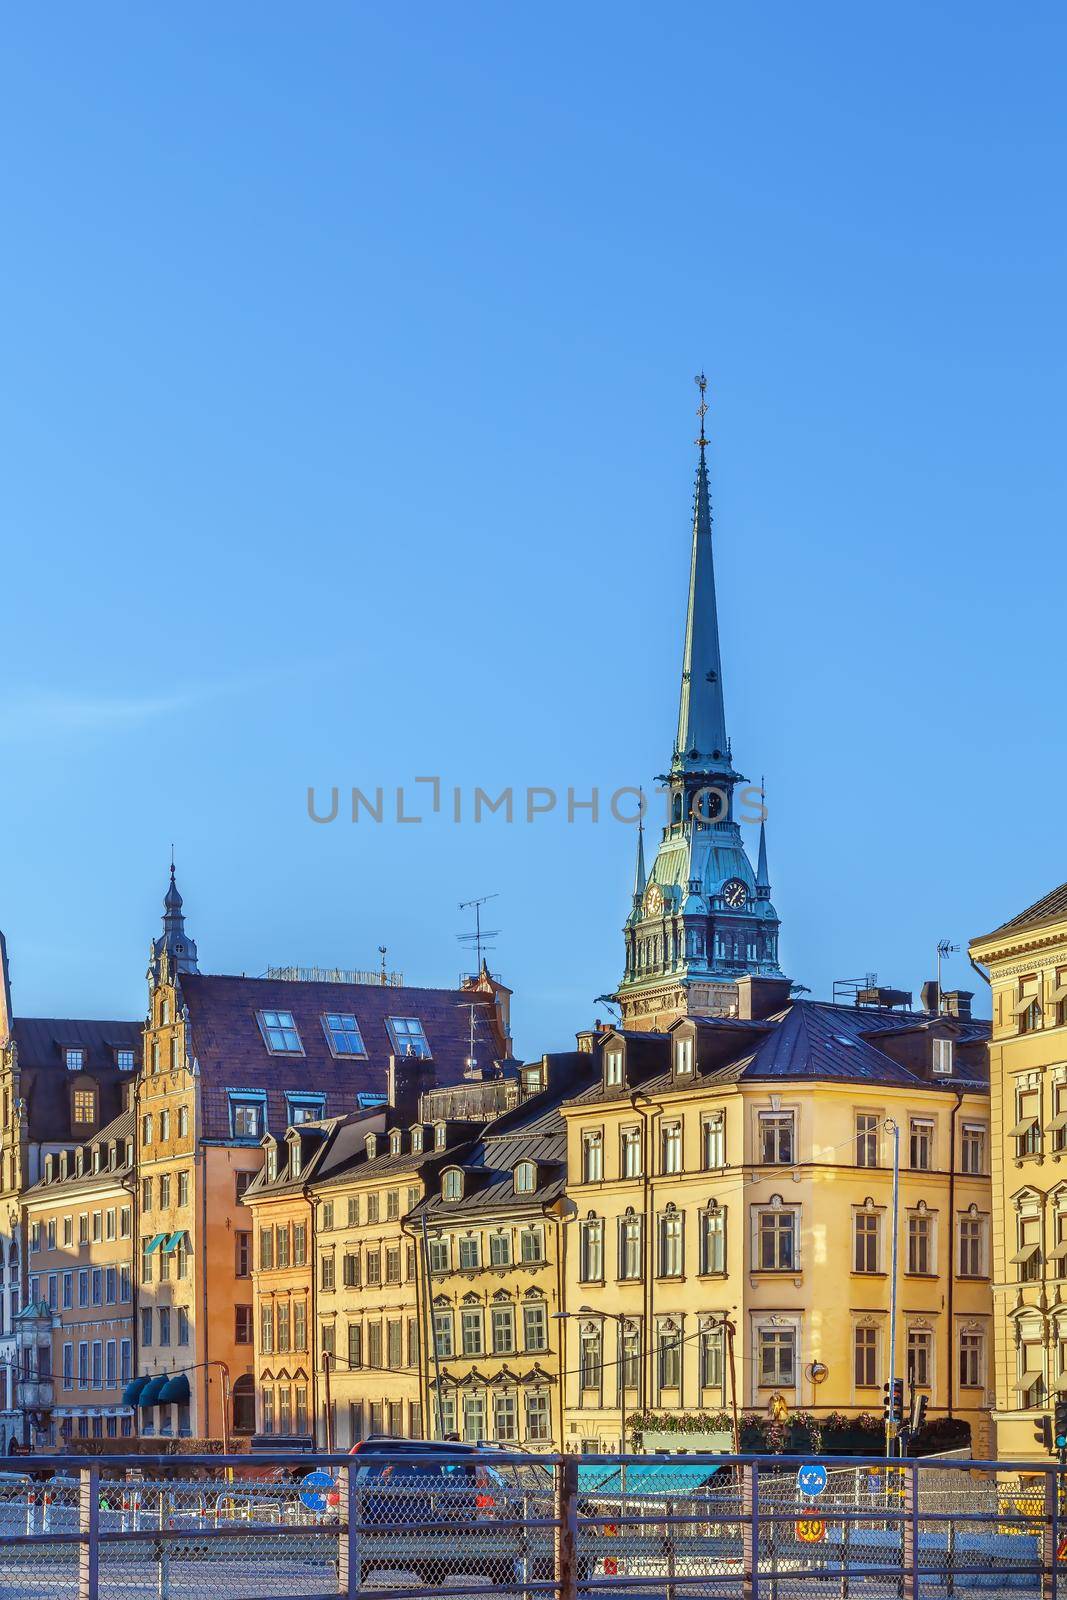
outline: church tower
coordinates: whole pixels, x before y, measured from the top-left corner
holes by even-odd
[[[182,973],[194,973],[198,971],[196,942],[186,933],[182,897],[176,885],[174,860],[172,855],[169,884],[164,899],[163,934],[152,942],[148,977],[158,982],[164,964],[170,977]]]
[[[653,864],[646,877],[643,830],[639,836],[633,907],[625,927],[625,970],[617,995],[624,1027],[660,1029],[681,1015],[735,1015],[738,1005],[737,979],[748,976],[782,980],[778,959],[779,920],[770,898],[765,823],[761,822],[757,871],[752,868],[737,819],[738,787],[747,781],[734,767],[726,728],[712,548],[712,524],[706,454],[706,381],[702,373],[697,380],[701,398],[691,558],[677,730],[669,772],[660,778],[667,817]],[[753,787],[744,798],[756,818],[761,810],[761,791]]]

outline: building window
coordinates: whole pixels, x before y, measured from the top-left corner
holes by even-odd
[[[442,1198],[447,1201],[457,1201],[461,1199],[463,1190],[462,1174],[458,1169],[450,1168],[442,1176]]]
[[[581,1328],[580,1341],[579,1387],[583,1390],[599,1390],[602,1368],[602,1336],[600,1324],[586,1323]]]
[[[724,1274],[726,1270],[726,1211],[719,1206],[712,1206],[701,1213],[701,1260],[700,1271],[704,1274]]]
[[[519,1236],[520,1244],[520,1261],[525,1264],[536,1264],[544,1261],[544,1231],[540,1225],[531,1225],[522,1229]]]
[[[725,1167],[725,1117],[720,1112],[709,1117],[702,1124],[703,1164],[706,1171]]]
[[[73,1095],[73,1119],[74,1123],[83,1125],[90,1124],[95,1120],[96,1112],[96,1099],[95,1092],[91,1089],[76,1089]]]
[[[251,1274],[251,1233],[247,1231],[236,1231],[234,1235],[235,1251],[235,1276],[239,1278],[248,1278]]]
[[[79,1072],[84,1069],[85,1061],[85,1051],[80,1048],[73,1047],[64,1050],[65,1064],[68,1071]]]
[[[463,1436],[464,1442],[476,1444],[485,1438],[485,1404],[484,1395],[477,1393],[468,1393],[463,1396]]]
[[[791,1210],[780,1206],[767,1209],[760,1209],[757,1213],[757,1266],[760,1271],[791,1271],[796,1269],[796,1214]]]
[[[907,1341],[906,1369],[909,1384],[921,1388],[931,1387],[932,1353],[932,1334],[927,1330],[913,1328],[908,1330]]]
[[[287,1097],[287,1116],[289,1125],[297,1125],[322,1119],[326,1115],[325,1097],[321,1095],[291,1095]]]
[[[268,1049],[271,1053],[282,1054],[303,1054],[302,1045],[292,1012],[276,1010],[263,1010],[258,1013],[260,1028]]]
[[[432,1055],[421,1021],[416,1018],[403,1018],[391,1017],[386,1019],[395,1055],[428,1058]]]
[[[910,1122],[910,1165],[913,1170],[931,1170],[933,1166],[933,1151],[934,1125],[932,1120],[926,1119],[912,1118]]]
[[[537,1352],[546,1351],[548,1347],[547,1305],[541,1301],[527,1301],[523,1307],[523,1325],[524,1345],[526,1352]]]
[[[264,1130],[262,1113],[263,1107],[259,1101],[242,1101],[231,1098],[230,1105],[233,1134],[234,1138],[257,1139],[262,1137]]]
[[[982,1125],[965,1123],[962,1128],[961,1143],[961,1172],[971,1175],[984,1175],[986,1170],[986,1127]],[[1067,1126],[1067,1109],[1064,1113],[1064,1125]]]
[[[854,1338],[854,1382],[857,1387],[873,1387],[877,1384],[878,1329],[870,1327],[856,1327]]]
[[[682,1125],[678,1122],[663,1124],[661,1135],[661,1170],[663,1174],[677,1174],[682,1172]]]
[[[1018,1281],[1023,1282],[1039,1281],[1042,1276],[1042,1265],[1040,1243],[1040,1217],[1018,1217],[1017,1229],[1018,1249],[1011,1259],[1018,1269]]]
[[[1048,1392],[1045,1373],[1045,1348],[1040,1336],[1029,1339],[1024,1339],[1018,1351],[1018,1387],[1021,1409],[1030,1409],[1042,1407],[1047,1402]]]
[[[606,1052],[604,1059],[604,1078],[605,1086],[609,1087],[620,1086],[623,1082],[623,1055],[621,1050],[614,1049]]]
[[[953,1041],[947,1038],[933,1038],[932,1043],[932,1068],[934,1073],[938,1075],[948,1075],[952,1073],[954,1052]]]
[[[916,1275],[931,1275],[934,1270],[933,1243],[933,1216],[928,1212],[923,1210],[909,1213],[907,1220],[907,1272]]]
[[[477,1234],[468,1234],[460,1237],[458,1241],[458,1266],[460,1271],[477,1271],[480,1266],[480,1240]]]
[[[526,1425],[527,1439],[532,1442],[548,1442],[551,1438],[549,1399],[547,1394],[526,1394]]]
[[[759,1121],[760,1143],[760,1163],[765,1164],[792,1164],[794,1159],[794,1115],[790,1113],[760,1113]]]
[[[1041,1150],[1040,1107],[1039,1091],[1035,1089],[1017,1091],[1016,1100],[1017,1122],[1011,1130],[1011,1135],[1016,1141],[1016,1155],[1019,1159],[1039,1154]]]
[[[859,1113],[856,1118],[856,1164],[861,1167],[873,1168],[879,1166],[879,1118],[877,1114],[869,1113]]]
[[[658,1333],[658,1373],[660,1389],[679,1389],[681,1380],[681,1332],[672,1322],[660,1326]]]
[[[251,1344],[253,1340],[252,1306],[238,1305],[235,1309],[235,1343],[240,1344]]]
[[[796,1374],[796,1329],[761,1328],[758,1333],[758,1359],[759,1385],[766,1387],[794,1387]]]
[[[491,1311],[492,1346],[494,1354],[509,1354],[515,1351],[515,1331],[514,1310],[511,1305],[505,1306],[494,1306]]]
[[[643,1218],[629,1209],[619,1221],[619,1278],[625,1280],[639,1280],[643,1275]]]
[[[639,1129],[635,1127],[622,1128],[620,1135],[620,1176],[624,1179],[638,1178],[642,1175],[641,1144],[641,1134]]]
[[[590,1217],[583,1220],[580,1225],[580,1269],[581,1281],[586,1283],[603,1281],[603,1219]]]
[[[972,1277],[976,1278],[984,1276],[983,1267],[983,1246],[984,1222],[980,1216],[964,1215],[959,1218],[959,1245],[958,1272],[960,1277]],[[1063,1248],[1063,1253],[1067,1257],[1067,1243]]]
[[[881,1215],[878,1211],[864,1208],[854,1213],[854,1271],[858,1273],[877,1273],[880,1269],[880,1249]]]
[[[461,1312],[461,1325],[462,1355],[467,1356],[483,1355],[483,1316],[481,1308],[464,1308]]]
[[[684,1216],[671,1205],[659,1218],[659,1248],[658,1275],[663,1278],[684,1276]]]
[[[582,1181],[586,1183],[599,1182],[603,1181],[603,1136],[600,1130],[583,1133],[582,1139]]]
[[[451,1264],[450,1236],[431,1236],[429,1240],[429,1259],[430,1271],[435,1274],[449,1272]]]
[[[1014,1008],[1020,1034],[1035,1031],[1041,1027],[1040,982],[1038,975],[1030,975],[1020,980],[1018,997],[1015,1002]]]
[[[516,1194],[526,1194],[533,1193],[536,1188],[536,1165],[532,1162],[519,1162],[514,1169],[514,1189]]]
[[[700,1382],[702,1387],[721,1390],[724,1384],[724,1342],[723,1331],[720,1326],[706,1325],[701,1329],[699,1346],[700,1356]]]
[[[355,1015],[350,1013],[328,1013],[323,1016],[322,1021],[331,1053],[336,1057],[365,1057],[367,1053]]]
[[[622,1381],[624,1389],[636,1390],[640,1387],[641,1364],[641,1329],[638,1323],[629,1320],[620,1327]]]
[[[504,1442],[513,1441],[516,1437],[516,1400],[514,1394],[498,1393],[494,1399],[494,1427],[496,1440]]]
[[[128,1049],[119,1049],[116,1054],[116,1059],[117,1065],[121,1070],[130,1071],[135,1070],[136,1066],[136,1055],[134,1050]]]
[[[692,1035],[677,1037],[675,1043],[675,1073],[682,1076],[691,1074],[693,1069],[694,1053],[694,1041]]]
[[[962,1331],[959,1340],[959,1383],[961,1387],[981,1387],[984,1383],[984,1339],[981,1332],[973,1331]]]
[[[511,1263],[511,1235],[506,1232],[495,1232],[490,1235],[490,1265],[494,1267],[508,1267]]]

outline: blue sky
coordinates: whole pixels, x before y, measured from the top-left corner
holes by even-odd
[[[706,367],[727,714],[740,770],[767,777],[771,866],[788,970],[818,993],[865,970],[917,991],[941,936],[965,942],[1066,877],[1061,826],[1067,765],[1058,685],[1064,485],[1064,11],[1038,0],[1022,9],[982,4],[642,7],[122,6],[10,13],[2,68],[4,381],[0,389],[5,781],[0,788],[0,910],[19,1012],[139,1016],[171,842],[205,969],[255,973],[274,963],[374,966],[380,943],[412,982],[453,983],[462,965],[460,900],[493,891],[494,963],[515,989],[516,1041],[524,1054],[564,1045],[618,978],[632,867],[633,830],[609,822],[310,824],[306,788],[395,786],[432,773],[464,791],[647,783],[668,762],[676,709],[695,431],[693,373]],[[972,986],[962,956],[944,980]]]

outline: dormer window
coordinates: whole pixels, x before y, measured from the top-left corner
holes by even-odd
[[[99,1145],[92,1146],[92,1170],[93,1174],[99,1174],[101,1167],[101,1151]]]
[[[257,1140],[261,1138],[265,1130],[266,1099],[264,1094],[262,1098],[247,1098],[230,1095],[230,1104],[232,1136],[236,1138]]]
[[[84,1152],[82,1148],[78,1148],[75,1153],[75,1176],[82,1177],[84,1170]]]
[[[402,1143],[402,1138],[401,1129],[391,1131],[390,1140],[390,1153],[394,1155],[401,1153]]]
[[[430,1048],[421,1022],[418,1018],[404,1017],[388,1017],[386,1021],[395,1054],[399,1056],[413,1056],[421,1058],[429,1058],[431,1054]]]
[[[952,1074],[954,1053],[952,1040],[948,1038],[933,1038],[933,1046],[932,1065],[934,1073],[940,1075]]]
[[[422,1153],[424,1146],[424,1135],[422,1126],[416,1126],[412,1128],[410,1136],[411,1140],[411,1149],[413,1153]]]
[[[463,1174],[459,1168],[449,1168],[442,1174],[441,1187],[442,1198],[446,1201],[454,1202],[463,1198]]]
[[[326,1107],[324,1095],[296,1094],[288,1094],[287,1100],[288,1124],[293,1125],[321,1119],[325,1115]]]
[[[299,1176],[302,1168],[302,1152],[299,1138],[294,1138],[291,1143],[289,1158],[289,1169],[290,1177],[295,1178]]]
[[[59,1157],[59,1175],[61,1179],[65,1179],[68,1175],[68,1151],[61,1151]]]
[[[535,1162],[524,1161],[517,1164],[514,1170],[514,1190],[516,1194],[529,1194],[535,1192],[537,1175]]]
[[[269,1052],[276,1054],[303,1054],[303,1048],[293,1015],[290,1011],[264,1010],[257,1013],[260,1028]]]
[[[266,1168],[268,1181],[274,1182],[277,1177],[277,1150],[275,1145],[271,1144],[268,1148],[266,1158]]]
[[[132,1139],[128,1139],[125,1144],[125,1165],[132,1166],[134,1159],[134,1144]]]
[[[64,1052],[65,1065],[68,1071],[79,1072],[83,1070],[85,1065],[85,1051],[79,1047],[67,1047]]]
[[[623,1051],[618,1048],[612,1048],[605,1053],[604,1064],[604,1082],[607,1087],[621,1086],[623,1082]]]
[[[366,1156],[368,1160],[372,1160],[376,1158],[377,1154],[377,1135],[373,1133],[367,1135],[365,1140]]]
[[[675,1042],[675,1072],[677,1076],[689,1075],[693,1072],[694,1052],[694,1041],[692,1035],[678,1037]]]
[[[53,1182],[54,1172],[54,1162],[52,1154],[47,1154],[45,1158],[45,1181],[49,1183]]]
[[[447,1144],[447,1125],[444,1123],[440,1123],[435,1126],[434,1139],[434,1143],[435,1149],[440,1150],[444,1149]]]
[[[116,1052],[116,1063],[119,1069],[126,1071],[133,1071],[136,1067],[136,1052],[131,1049],[122,1048]]]
[[[109,1170],[114,1170],[117,1163],[117,1142],[111,1141],[108,1147],[108,1166]]]

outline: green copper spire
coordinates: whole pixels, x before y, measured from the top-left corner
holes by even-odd
[[[712,528],[704,420],[707,412],[705,375],[701,373],[695,380],[702,396],[697,411],[700,419],[699,454],[696,477],[690,576],[678,724],[674,758],[674,765],[700,769],[730,766],[723,696],[712,546]]]
[[[637,859],[634,884],[633,900],[635,912],[640,909],[646,886],[646,873],[644,843],[643,812],[639,819],[639,829]],[[643,793],[640,801],[643,807]]]

